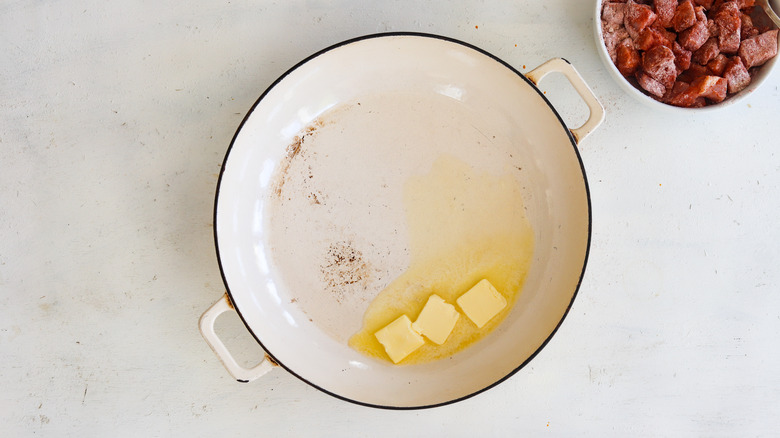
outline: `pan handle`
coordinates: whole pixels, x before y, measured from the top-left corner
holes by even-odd
[[[589,117],[583,125],[577,128],[569,129],[578,144],[602,123],[605,117],[605,112],[603,107],[594,94],[573,66],[566,60],[562,58],[554,58],[544,63],[525,75],[528,79],[538,86],[539,82],[549,73],[556,72],[561,73],[566,77],[577,92],[587,105],[590,111]]]
[[[238,364],[216,333],[214,328],[216,320],[220,315],[226,312],[235,310],[230,302],[227,293],[222,298],[212,305],[201,317],[199,323],[200,331],[205,340],[223,364],[229,373],[239,382],[246,383],[257,379],[265,374],[272,369],[275,365],[268,355],[257,365],[251,368],[246,368]]]

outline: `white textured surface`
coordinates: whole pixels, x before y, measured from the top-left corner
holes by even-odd
[[[780,132],[780,73],[774,72],[757,95],[723,112],[686,117],[654,113],[624,94],[602,66],[592,42],[592,2],[575,0],[485,2],[311,1],[276,2],[214,1],[188,2],[6,1],[0,7],[0,333],[0,436],[281,436],[516,435],[522,431],[532,436],[773,436],[780,426],[780,320],[779,269],[780,157],[776,149]],[[197,332],[197,317],[224,292],[214,254],[211,227],[213,193],[223,154],[240,120],[263,89],[288,68],[310,53],[347,38],[385,30],[425,31],[458,38],[488,50],[524,72],[557,55],[571,61],[607,107],[607,121],[581,145],[590,181],[594,218],[591,256],[579,297],[555,338],[529,366],[493,390],[455,405],[423,411],[383,411],[352,405],[318,392],[279,369],[251,384],[238,384],[230,378]],[[567,120],[582,120],[583,104],[555,77],[541,83]],[[235,348],[256,349],[240,325],[226,318],[218,324]]]

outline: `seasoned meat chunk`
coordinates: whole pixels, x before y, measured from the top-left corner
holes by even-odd
[[[689,83],[693,82],[697,78],[708,75],[710,73],[706,67],[696,63],[692,63],[690,67],[678,76],[678,81],[683,81]]]
[[[664,29],[660,29],[654,26],[645,28],[640,34],[639,37],[635,42],[638,50],[646,51],[660,44],[671,48],[674,40],[674,35],[669,35]]]
[[[723,101],[726,97],[727,81],[720,77],[707,75],[700,77],[691,82],[689,86],[683,91],[669,99],[669,103],[673,105],[685,107],[692,107],[697,106],[698,99],[702,98],[706,98],[715,103]]]
[[[748,86],[751,80],[751,77],[747,69],[739,56],[734,56],[728,60],[723,72],[723,76],[728,82],[728,94],[734,94],[742,90]]]
[[[687,50],[693,51],[697,50],[709,39],[710,35],[709,31],[707,28],[706,22],[697,21],[694,25],[686,29],[679,33],[678,38],[679,43]]]
[[[642,68],[645,73],[657,81],[664,85],[665,88],[671,88],[677,76],[677,72],[675,64],[675,56],[671,48],[663,46],[656,46],[642,54]]]
[[[616,64],[618,69],[624,76],[629,77],[635,73],[639,67],[641,60],[639,52],[634,48],[630,41],[626,41],[617,47],[617,60]]]
[[[711,74],[717,76],[722,76],[725,67],[728,60],[726,56],[722,52],[713,59],[707,63],[707,67]]]
[[[740,30],[742,40],[758,35],[760,33],[758,29],[754,26],[753,21],[750,15],[743,13],[741,16],[741,32]]]
[[[721,102],[726,98],[727,92],[727,80],[718,76],[707,76],[702,79],[701,85],[694,83],[690,84],[693,86],[695,85],[700,87],[701,91],[700,96],[708,99],[715,103]]]
[[[685,0],[680,2],[676,9],[675,13],[672,20],[672,25],[675,31],[680,32],[694,25],[697,21],[694,6],[691,0]]]
[[[698,50],[694,51],[692,58],[694,62],[696,62],[702,65],[706,65],[710,61],[713,59],[720,53],[718,45],[718,42],[716,38],[709,38]]]
[[[624,23],[627,30],[632,39],[636,40],[639,36],[640,32],[653,23],[656,19],[656,15],[648,5],[640,4],[636,3],[632,0],[628,0],[625,7],[624,19]]]
[[[614,64],[617,59],[616,49],[619,44],[626,40],[631,41],[628,33],[625,28],[626,27],[621,26],[620,28],[613,30],[604,30],[604,40],[607,51]]]
[[[778,30],[774,29],[763,33],[754,37],[749,38],[742,41],[739,51],[739,55],[748,69],[752,67],[763,65],[768,60],[777,55],[778,49]]]
[[[665,28],[671,27],[672,23],[672,18],[674,17],[678,3],[678,0],[654,0],[654,5],[655,11],[657,15],[657,23],[661,26]]]
[[[691,62],[692,52],[683,48],[678,42],[674,42],[672,49],[675,56],[675,65],[678,72],[682,72],[690,68]]]
[[[740,8],[735,1],[727,1],[721,5],[714,17],[714,20],[718,27],[719,32],[718,37],[719,50],[724,53],[731,54],[736,53],[740,46],[740,37],[742,24]]]
[[[625,3],[608,2],[603,4],[602,11],[602,22],[605,23],[615,25],[619,25],[623,24],[624,20]]]
[[[652,95],[659,98],[663,97],[666,93],[666,87],[658,81],[646,74],[639,72],[636,76],[637,81],[642,88]]]

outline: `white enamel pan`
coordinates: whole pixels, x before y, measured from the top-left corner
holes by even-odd
[[[474,46],[444,37],[413,33],[394,33],[365,36],[338,44],[309,57],[285,73],[262,94],[242,122],[226,154],[216,193],[214,227],[217,255],[227,294],[203,314],[200,324],[201,333],[234,378],[246,383],[279,366],[311,385],[340,399],[376,408],[411,409],[439,406],[468,398],[498,384],[522,368],[548,343],[570,309],[583,277],[590,245],[591,217],[588,183],[577,147],[604,119],[604,109],[573,67],[564,59],[553,59],[524,75],[503,61]],[[483,340],[449,358],[420,365],[398,365],[365,356],[346,344],[350,336],[361,328],[363,315],[370,301],[409,265],[409,245],[401,193],[404,180],[427,171],[441,155],[450,155],[486,173],[516,168],[528,220],[534,230],[534,255],[520,296],[503,322]],[[238,365],[214,331],[217,316],[235,310],[266,353],[266,359],[251,370]],[[591,112],[584,125],[570,130],[536,84],[551,71],[565,75]],[[335,266],[324,261],[336,252],[352,266]]]

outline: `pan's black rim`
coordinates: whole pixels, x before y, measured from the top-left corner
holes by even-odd
[[[558,112],[541,91],[532,82],[516,69],[496,56],[474,45],[452,38],[440,35],[416,32],[387,32],[366,35],[346,40],[323,49],[304,59],[289,69],[272,83],[253,104],[239,125],[230,143],[223,160],[217,184],[213,210],[213,232],[217,259],[222,279],[228,295],[244,325],[272,360],[288,372],[309,385],[335,398],[362,406],[393,410],[409,410],[428,409],[448,405],[474,397],[498,385],[511,377],[533,360],[544,348],[556,333],[566,318],[578,294],[584,275],[588,261],[591,243],[592,225],[591,199],[589,186],[583,162],[578,150],[576,141]],[[257,335],[247,323],[239,307],[235,305],[235,301],[226,277],[219,249],[219,241],[217,233],[217,211],[222,180],[226,164],[239,133],[257,106],[263,101],[264,97],[292,72],[314,59],[335,49],[350,44],[371,39],[400,36],[407,37],[432,38],[464,46],[485,55],[499,63],[513,72],[536,91],[553,112],[567,135],[580,167],[586,193],[588,216],[587,240],[582,269],[570,301],[560,321],[541,345],[523,362],[503,377],[485,387],[464,396],[441,402],[427,405],[405,406],[384,405],[369,403],[347,397],[321,387],[294,371],[270,352]]]

